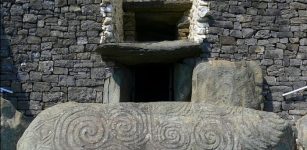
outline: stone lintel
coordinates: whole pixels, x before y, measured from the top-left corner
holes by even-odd
[[[186,58],[192,57],[196,57],[200,56],[201,52],[201,48],[200,44],[189,41],[183,40],[177,40],[175,41],[149,42],[141,43],[113,43],[103,44],[98,47],[96,51],[101,54],[104,59],[118,62],[122,64],[128,65],[132,65],[148,63],[172,63],[180,60]]]

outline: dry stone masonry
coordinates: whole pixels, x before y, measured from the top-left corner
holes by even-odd
[[[266,150],[293,150],[293,138],[289,131],[291,130],[290,124],[279,118],[276,114],[258,111],[241,107],[232,107],[226,106],[220,107],[208,104],[200,103],[193,103],[179,102],[177,103],[147,103],[95,104],[84,104],[70,103],[60,104],[46,110],[37,116],[26,131],[18,143],[17,150],[38,150],[43,147],[49,150],[109,149],[116,150],[145,150],[149,149],[182,150],[192,149],[195,150],[205,149],[228,150],[251,149]]]
[[[290,122],[293,128],[298,119],[307,114],[307,93],[303,91],[283,97],[282,94],[307,85],[307,0],[301,0],[13,0],[9,1],[3,0],[1,4],[1,16],[0,87],[8,87],[13,90],[14,94],[4,94],[3,97],[8,100],[20,111],[26,115],[35,117],[42,111],[57,104],[72,101],[84,103],[103,103],[133,102],[138,95],[137,91],[140,84],[137,79],[147,79],[153,83],[142,87],[151,87],[156,91],[164,88],[153,86],[160,81],[164,81],[163,86],[167,90],[155,95],[162,94],[164,99],[171,101],[197,101],[207,103],[198,105],[205,108],[208,101],[224,101],[228,105],[238,105],[251,108],[260,109],[263,101],[263,110],[273,112]],[[226,88],[223,81],[228,84],[236,81],[231,77],[238,77],[247,79],[237,84],[244,84],[243,90],[231,85],[233,92],[239,93],[231,99],[221,90]],[[207,78],[214,77],[216,85],[210,86],[206,84],[212,80],[199,80],[192,93],[192,76],[193,68],[197,65],[193,75]],[[146,141],[135,140],[146,145],[155,142],[154,134],[141,134]],[[254,146],[260,143],[260,149],[271,148],[275,143],[264,143],[262,138],[249,145]],[[138,107],[151,109],[156,104],[137,104]],[[114,148],[124,149],[127,145],[120,143],[112,143]],[[222,65],[213,66],[209,64],[216,60],[223,60]],[[270,113],[254,111],[256,114],[271,117]],[[103,105],[98,114],[108,110],[109,105]],[[174,121],[182,121],[181,125],[190,125],[194,127],[192,123],[174,119]],[[108,141],[117,141],[113,136],[101,142],[104,144]],[[196,138],[187,142],[193,142],[189,146],[198,146]],[[243,64],[252,61],[260,67],[254,65],[247,67]],[[161,143],[169,149],[174,148],[171,143]],[[162,14],[158,15],[143,15],[148,11]],[[163,23],[161,30],[155,31],[160,24],[153,23],[149,21]],[[228,71],[225,76],[218,76],[213,73],[223,74]],[[87,104],[81,108],[95,107]],[[218,116],[215,121],[225,121]],[[63,144],[69,144],[73,140],[69,139]],[[299,144],[304,145],[304,140],[298,140]],[[54,132],[55,137],[63,132]],[[182,45],[188,47],[178,51]],[[127,64],[127,60],[121,61],[129,55],[128,63]],[[203,88],[212,90],[196,91]],[[131,5],[130,9],[126,9],[126,5]],[[234,69],[230,69],[234,66],[241,67]],[[298,129],[305,126],[299,124]],[[280,119],[273,120],[282,123]],[[262,71],[263,79],[259,76]],[[145,35],[141,31],[148,31]],[[156,35],[157,39],[150,39]],[[249,92],[243,94],[244,89]],[[209,145],[208,149],[215,149]],[[159,118],[159,113],[154,115]],[[122,107],[118,105],[116,110]],[[152,75],[145,72],[152,72]],[[194,132],[184,132],[190,134]],[[263,118],[267,120],[272,118]]]

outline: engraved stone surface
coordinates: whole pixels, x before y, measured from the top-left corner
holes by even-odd
[[[214,106],[210,104],[198,103],[172,102],[150,103],[130,103],[108,104],[81,104],[68,102],[51,107],[40,113],[25,132],[20,140],[19,139],[17,150],[37,150],[41,149],[48,150],[99,150],[118,150],[196,150],[200,149],[211,150],[237,150],[241,149],[254,150],[265,150],[269,149],[280,150],[291,150],[293,146],[291,128],[289,124],[275,114],[267,112],[263,112],[246,108],[229,106]]]
[[[305,150],[307,147],[307,115],[306,115],[300,119],[296,122],[296,126],[298,134],[297,136],[296,143],[299,150]]]
[[[30,122],[30,118],[24,117],[20,112],[16,110],[12,104],[12,103],[0,96],[0,105],[1,111],[0,109],[1,115],[1,123],[0,130],[1,128],[0,137],[0,149],[3,150],[16,150],[16,145],[19,139],[28,126]]]
[[[197,65],[193,71],[192,84],[192,102],[207,102],[217,104],[247,107],[248,108],[260,109],[263,102],[262,91],[262,86],[263,80],[262,71],[260,67],[256,62],[250,61],[233,62],[222,60],[214,60],[207,62],[203,62]]]

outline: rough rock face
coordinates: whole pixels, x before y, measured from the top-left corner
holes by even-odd
[[[103,58],[113,60],[120,63],[128,65],[133,65],[145,63],[166,63],[175,62],[181,59],[186,58],[198,56],[201,54],[201,48],[199,44],[185,40],[177,40],[175,41],[149,42],[145,43],[109,43],[100,45],[96,50],[97,52],[101,54]]]
[[[307,115],[306,115],[300,119],[296,122],[296,126],[298,133],[296,141],[297,143],[298,149],[301,150],[307,149]]]
[[[19,112],[18,112],[10,102],[1,97],[0,96],[1,110],[1,130],[0,137],[1,147],[0,149],[5,150],[16,150],[16,145],[19,139],[25,130],[28,126],[30,122],[30,118],[26,118]]]
[[[257,109],[261,109],[262,99],[262,84],[263,80],[261,68],[254,62],[232,62],[221,60],[215,60],[213,61],[205,62],[198,64],[195,68],[193,72],[192,83],[192,102],[207,102],[217,104],[223,104],[236,106],[240,106]]]
[[[292,140],[291,128],[288,123],[273,113],[259,111],[240,107],[226,106],[217,106],[201,103],[169,102],[162,103],[134,103],[104,104],[86,104],[70,103],[60,104],[50,108],[40,113],[25,132],[18,143],[17,150],[37,150],[42,148],[48,150],[79,150],[83,149],[126,150],[150,150],[163,149],[184,150],[189,149],[232,150],[249,149],[266,150],[270,149],[279,150],[291,150],[293,145]]]

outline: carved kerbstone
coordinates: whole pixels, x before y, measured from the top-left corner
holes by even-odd
[[[192,102],[201,102],[212,103],[218,105],[222,104],[223,105],[240,106],[249,108],[260,109],[263,102],[262,91],[263,80],[262,71],[260,67],[256,62],[250,61],[233,62],[222,60],[215,60],[213,61],[205,62],[198,64],[195,68],[193,72],[192,83]]]
[[[138,103],[102,104],[88,104],[68,103],[57,105],[46,110],[39,114],[31,124],[18,143],[18,150],[86,150],[92,149],[107,150],[166,150],[195,150],[199,149],[214,150],[252,150],[279,149],[288,150],[292,149],[292,137],[289,124],[272,113],[258,111],[240,107],[214,106],[209,104],[176,102],[178,103],[164,102],[162,103]]]
[[[303,150],[307,149],[307,115],[305,115],[305,116],[299,119],[296,123],[297,133],[298,131],[297,140],[296,138],[297,145],[299,150]]]

